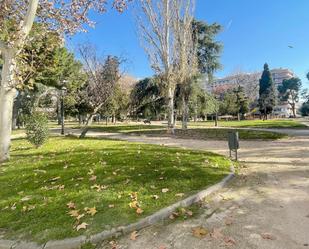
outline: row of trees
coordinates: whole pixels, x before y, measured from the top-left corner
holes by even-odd
[[[0,107],[0,162],[9,158],[10,137],[12,124],[18,126],[24,122],[25,116],[34,113],[38,108],[52,106],[56,103],[60,114],[60,90],[66,88],[65,104],[68,115],[76,115],[86,122],[81,136],[84,136],[95,115],[113,116],[130,113],[137,116],[141,113],[158,117],[163,114],[167,115],[169,129],[175,127],[175,117],[182,116],[182,127],[186,129],[189,118],[205,117],[210,113],[227,113],[241,117],[248,111],[248,100],[241,86],[220,96],[214,96],[205,92],[199,84],[202,75],[206,75],[209,85],[213,82],[213,73],[221,67],[219,60],[222,45],[214,39],[221,30],[221,26],[215,23],[210,25],[194,19],[194,0],[141,0],[135,2],[139,8],[137,21],[143,46],[155,73],[155,77],[138,82],[131,92],[119,83],[122,77],[121,66],[123,59],[113,56],[101,57],[93,47],[86,45],[78,47],[80,62],[64,46],[62,37],[86,29],[84,24],[93,25],[88,16],[89,11],[105,12],[106,0],[58,1],[40,1],[36,0],[14,1],[5,0],[0,3],[0,54],[1,64]],[[272,111],[276,98],[274,86],[267,64],[260,82],[259,110],[266,116]],[[288,86],[279,90],[281,97],[290,100],[295,94],[295,90]],[[113,5],[120,11],[124,10],[127,0],[113,0]]]
[[[85,29],[85,24],[93,25],[88,16],[89,11],[93,10],[104,13],[107,2],[102,0],[64,1],[40,1],[36,0],[22,1],[15,1],[3,0],[0,5],[0,52],[2,64],[1,73],[0,98],[0,162],[9,158],[10,139],[12,124],[19,126],[23,121],[23,116],[28,115],[41,106],[51,104],[55,98],[59,104],[59,90],[65,86],[67,90],[66,104],[71,113],[87,114],[86,125],[90,125],[96,113],[105,112],[119,101],[113,103],[111,97],[121,90],[116,84],[121,76],[119,69],[121,62],[119,58],[110,56],[103,59],[98,57],[94,50],[83,46],[79,50],[83,63],[76,61],[73,55],[63,47],[62,35],[70,35]],[[137,17],[141,36],[143,40],[158,82],[161,95],[167,103],[169,127],[174,127],[174,112],[176,88],[182,107],[184,128],[188,119],[189,105],[194,87],[200,73],[206,72],[210,78],[219,65],[216,57],[222,47],[213,41],[213,37],[220,29],[219,25],[207,25],[193,20],[194,7],[194,0],[142,0],[137,2],[142,14]],[[116,0],[112,3],[120,12],[126,7],[126,0]]]
[[[297,110],[296,105],[299,100],[301,88],[302,84],[300,79],[295,77],[288,79],[283,80],[282,84],[281,84],[276,88],[275,83],[274,83],[269,69],[268,64],[264,64],[264,70],[262,76],[260,80],[259,91],[259,99],[258,101],[260,113],[263,115],[264,119],[267,119],[267,115],[271,114],[273,112],[274,108],[278,102],[287,103],[291,108],[293,113],[293,117],[296,117],[296,112]]]
[[[173,130],[175,123],[175,107],[180,104],[182,112],[182,126],[186,129],[189,116],[189,111],[194,89],[201,74],[207,73],[209,79],[213,79],[213,74],[220,66],[218,58],[222,47],[220,43],[216,42],[214,38],[222,27],[218,24],[208,25],[193,19],[195,0],[162,0],[156,1],[150,0],[140,1],[140,8],[142,15],[139,16],[138,23],[145,50],[148,55],[151,65],[155,73],[161,95],[165,100],[167,104],[168,122],[168,127]],[[181,100],[176,102],[176,95]]]
[[[87,25],[94,25],[88,17],[89,12],[93,10],[100,12],[104,12],[108,1],[102,0],[84,0],[78,1],[56,0],[52,1],[46,0],[23,0],[19,1],[3,0],[0,4],[0,51],[2,63],[0,91],[0,162],[7,160],[9,157],[9,153],[12,123],[12,118],[14,98],[17,94],[18,89],[22,88],[28,82],[31,86],[32,81],[26,75],[22,74],[29,69],[24,69],[25,63],[25,59],[23,55],[27,45],[31,41],[29,34],[33,31],[34,19],[43,28],[53,33],[72,35],[78,31],[83,31]],[[126,4],[126,0],[114,0],[113,4],[120,12],[124,9]],[[31,75],[36,74],[37,66],[35,70],[31,71]],[[45,32],[38,32],[38,35],[44,36]],[[36,52],[33,48],[30,52]],[[41,41],[44,41],[43,36]]]

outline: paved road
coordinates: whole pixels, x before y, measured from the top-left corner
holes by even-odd
[[[226,188],[201,205],[201,213],[194,218],[184,221],[169,222],[150,227],[139,232],[140,236],[133,242],[128,235],[117,240],[117,248],[138,249],[156,249],[160,248],[187,249],[221,248],[264,249],[294,249],[309,248],[309,137],[305,136],[270,142],[263,141],[255,142],[245,141],[241,143],[240,157],[244,166],[235,180]],[[162,138],[157,138],[122,136],[122,138],[131,141],[138,141],[155,144],[161,144],[213,151],[224,155],[228,154],[226,142],[218,141],[204,141]],[[215,229],[217,235],[213,237],[209,235],[203,239],[195,238],[192,234],[192,229],[200,225],[210,231]],[[113,248],[107,242],[101,246],[102,249]],[[115,138],[120,137],[116,133]]]

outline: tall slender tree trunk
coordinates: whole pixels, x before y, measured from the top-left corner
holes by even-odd
[[[1,74],[0,99],[0,163],[9,159],[9,152],[11,139],[12,121],[14,98],[16,95],[16,90],[13,86],[14,80],[14,73],[16,65],[14,58],[14,54],[13,51],[8,51],[4,53],[3,52],[4,62]]]
[[[61,102],[59,97],[57,100],[57,119],[58,125],[61,125],[62,121],[61,110]]]
[[[197,112],[198,107],[197,106],[197,102],[194,106],[194,122],[197,122],[198,114],[198,110]]]
[[[183,100],[183,116],[182,125],[182,129],[187,129],[188,127],[188,114],[189,116],[188,99],[184,97],[183,96],[182,102]]]
[[[295,103],[292,103],[292,107],[293,117],[296,118],[296,110]]]
[[[89,129],[89,126],[92,124],[93,120],[94,114],[90,114],[88,118],[87,117],[87,121],[82,131],[80,136],[78,137],[81,138],[85,138],[86,135]]]
[[[174,127],[174,91],[171,86],[170,88],[169,86],[168,93],[168,128],[173,129]]]

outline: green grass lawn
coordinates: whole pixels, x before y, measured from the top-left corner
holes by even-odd
[[[259,120],[254,120],[232,121],[219,121],[219,126],[224,127],[228,127],[249,128],[291,128],[293,129],[308,128],[307,126],[295,120],[289,120],[277,119],[275,120],[265,120],[267,121]],[[190,122],[189,125],[190,128],[201,127],[209,127],[214,126],[214,122],[212,121],[206,121],[204,122]]]
[[[180,138],[190,139],[211,140],[227,140],[228,134],[232,129],[216,128],[195,128],[193,129],[189,129],[185,130],[179,129],[175,129],[175,133],[173,136]],[[238,131],[240,140],[273,140],[280,139],[286,137],[284,134],[265,131],[257,131],[238,129],[233,129],[233,131]],[[172,136],[165,128],[160,130],[156,129],[157,130],[145,130],[132,132],[131,134],[139,135],[162,136]]]
[[[112,227],[129,224],[153,213],[158,210],[184,198],[189,195],[217,182],[229,173],[231,161],[221,156],[211,153],[160,146],[109,140],[64,138],[49,138],[48,143],[39,149],[34,149],[25,139],[13,140],[11,151],[11,160],[0,167],[0,233],[4,238],[13,239],[19,238],[37,241],[41,243],[54,239],[60,239],[82,235],[90,235]],[[88,228],[77,231],[77,226],[85,222]]]
[[[90,132],[91,131],[117,133],[128,133],[138,131],[154,130],[158,130],[166,128],[166,126],[160,125],[154,125],[136,124],[119,124],[115,125],[106,125],[108,126],[102,125],[93,125],[89,127]],[[74,128],[80,128],[78,126]]]
[[[122,133],[134,135],[139,135],[162,136],[170,136],[165,126],[153,125],[128,125],[106,126],[101,126],[97,125],[89,127],[89,131],[113,133],[114,132],[118,133]],[[227,140],[228,133],[232,129],[212,128],[202,128],[202,126],[197,126],[188,130],[176,129],[175,132],[175,136],[181,138],[192,138],[206,140]],[[280,139],[286,137],[286,135],[267,131],[260,131],[244,130],[240,129],[238,130],[240,139],[247,140],[271,140]]]

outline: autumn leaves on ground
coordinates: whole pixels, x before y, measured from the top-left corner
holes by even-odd
[[[55,239],[62,239],[77,236],[81,234],[87,235],[134,222],[193,193],[217,182],[230,172],[231,161],[221,156],[205,152],[134,143],[108,140],[63,138],[50,138],[48,143],[39,149],[35,149],[25,140],[14,140],[12,148],[12,159],[0,168],[0,206],[1,214],[0,225],[2,238],[15,238],[44,242]]]

